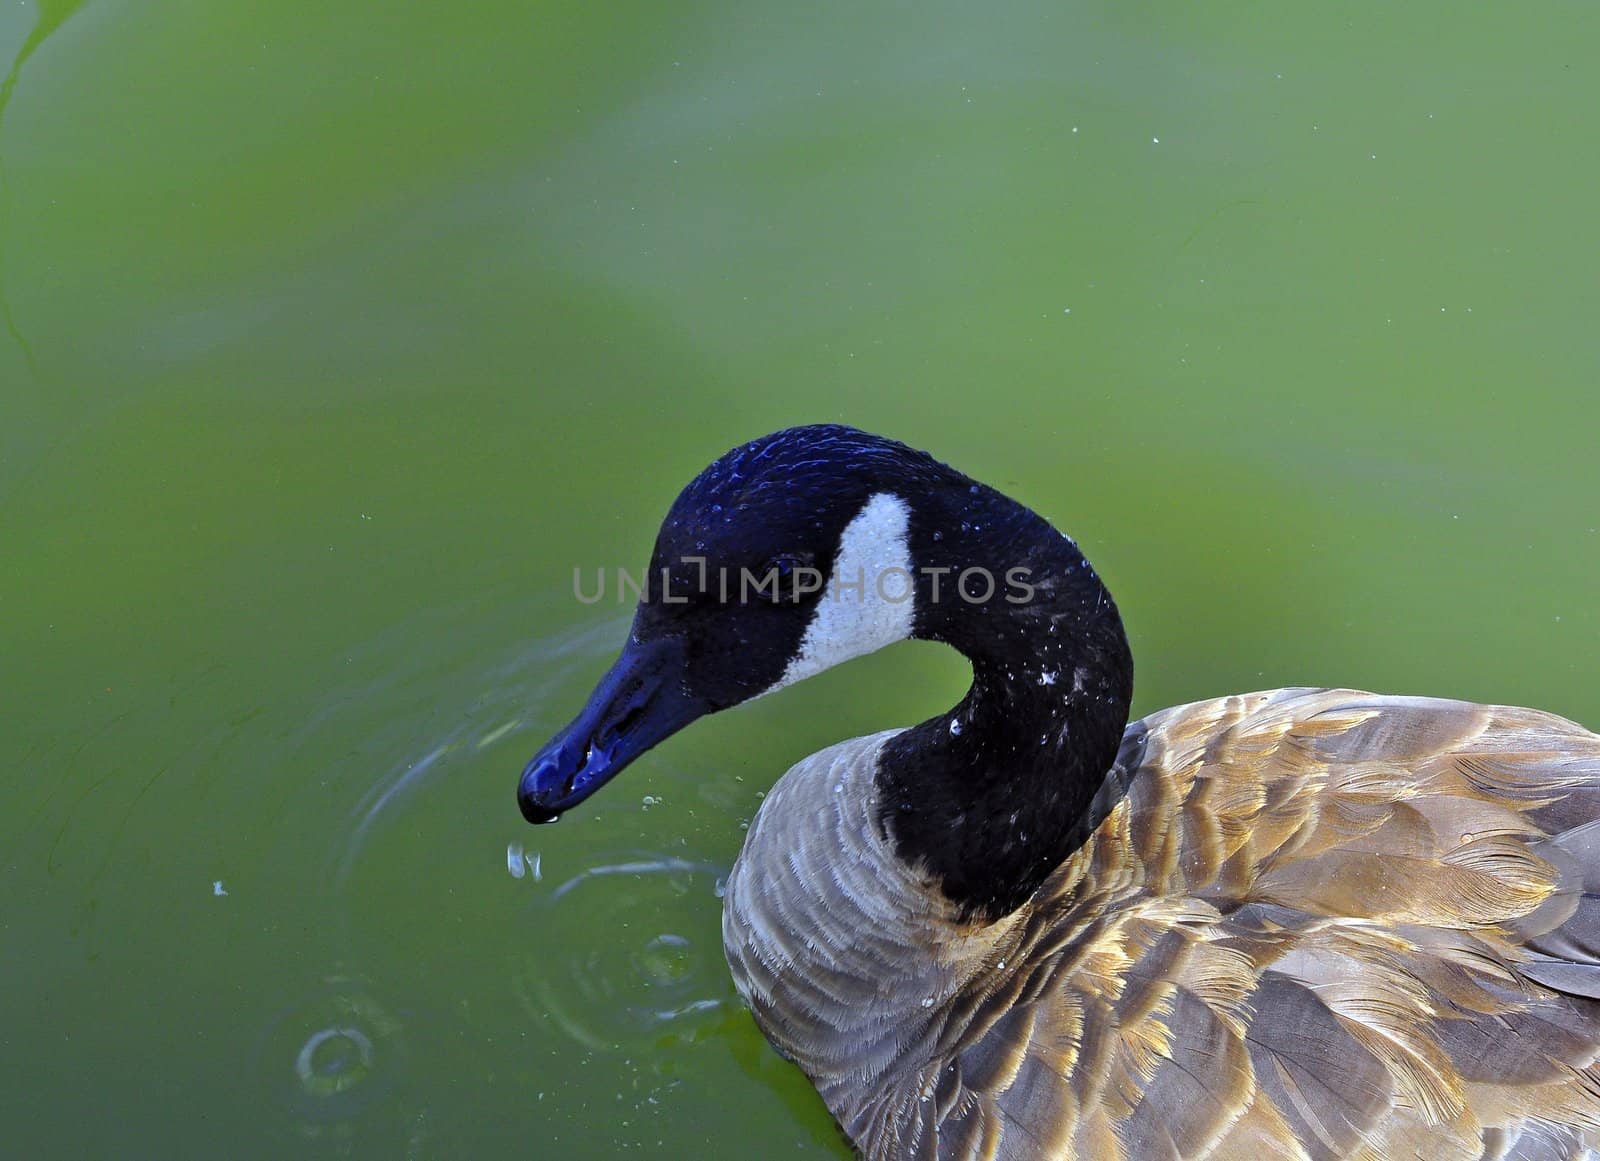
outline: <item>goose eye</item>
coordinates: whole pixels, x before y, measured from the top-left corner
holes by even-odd
[[[758,572],[762,580],[776,576],[775,592],[765,589],[759,596],[768,603],[785,604],[796,602],[803,591],[810,591],[811,583],[809,579],[803,589],[799,582],[804,578],[800,571],[810,567],[813,559],[809,553],[783,553],[768,559]]]

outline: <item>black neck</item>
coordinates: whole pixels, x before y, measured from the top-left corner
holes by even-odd
[[[1117,609],[1101,581],[1073,543],[1036,514],[980,484],[912,498],[911,554],[919,569],[915,636],[949,643],[972,660],[973,687],[956,708],[894,737],[883,752],[878,773],[883,818],[900,857],[931,872],[966,919],[994,919],[1014,911],[1092,832],[1118,797],[1097,793],[1118,756],[1132,695],[1132,659]],[[970,574],[964,592],[956,587],[963,569],[986,569],[996,582],[992,597],[979,601],[987,586],[982,574]],[[1006,576],[1011,569],[1027,570],[1011,576],[1033,587],[1029,597]]]

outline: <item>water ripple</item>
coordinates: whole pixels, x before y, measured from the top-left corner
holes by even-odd
[[[337,855],[336,887],[343,889],[375,828],[395,812],[399,803],[444,768],[455,755],[480,751],[507,737],[535,728],[546,730],[552,727],[537,711],[570,679],[573,669],[613,652],[624,630],[614,619],[584,625],[533,643],[475,677],[476,692],[470,705],[460,706],[455,721],[440,734],[414,747],[412,753],[372,781],[351,811],[342,846]],[[333,715],[337,705],[322,712]],[[394,674],[384,680],[399,681]],[[485,718],[493,725],[480,724]]]
[[[524,1009],[538,1020],[548,1019],[572,1039],[594,1050],[613,1051],[659,1041],[663,1034],[689,1036],[712,1020],[732,999],[721,949],[718,900],[724,884],[726,867],[676,857],[632,852],[586,869],[559,884],[533,904],[533,945],[514,969],[515,992]]]
[[[400,1156],[415,1154],[426,1128],[426,1109],[418,1094],[409,1091],[415,1019],[405,1020],[377,997],[368,981],[353,975],[333,975],[322,981],[308,998],[279,1013],[264,1032],[256,1057],[264,1088],[287,1115],[288,1128],[301,1145],[342,1153],[353,1147],[378,1148]]]

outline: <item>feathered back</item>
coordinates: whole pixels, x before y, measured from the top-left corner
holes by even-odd
[[[872,771],[886,734],[837,746],[797,765],[766,800],[730,882],[724,932],[736,980],[769,1037],[808,1071],[850,1139],[870,1158],[1515,1158],[1580,1156],[1600,1121],[1600,737],[1539,711],[1325,690],[1279,690],[1171,708],[1134,725],[1107,790],[1125,795],[1093,835],[1021,909],[992,925],[960,925],[926,876],[895,861],[879,822]]]

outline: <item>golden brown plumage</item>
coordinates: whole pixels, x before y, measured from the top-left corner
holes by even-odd
[[[1126,782],[1126,796],[1023,908],[992,924],[962,924],[933,882],[896,862],[876,818],[872,766],[888,734],[841,744],[798,764],[764,802],[730,882],[723,929],[736,979],[768,1037],[810,1074],[846,1133],[867,1158],[1530,1158],[1583,1156],[1600,1119],[1600,736],[1540,711],[1341,691],[1289,689],[1207,701],[1160,712],[1132,726],[1108,783]]]

